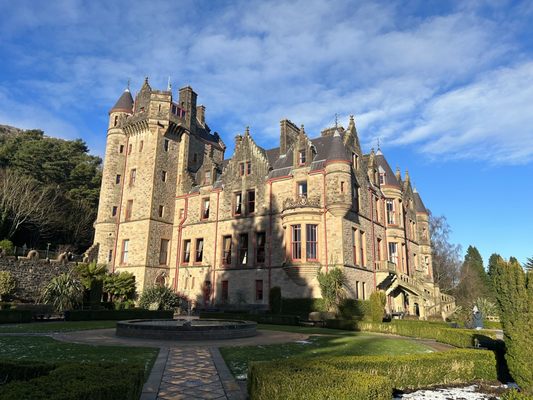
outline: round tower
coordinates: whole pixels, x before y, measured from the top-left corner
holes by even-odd
[[[94,243],[98,245],[98,263],[109,264],[113,261],[115,254],[115,233],[121,211],[121,196],[125,175],[124,171],[126,158],[128,153],[128,142],[127,137],[121,126],[124,119],[133,113],[133,99],[130,92],[127,88],[109,112],[109,116],[106,146],[97,219],[95,223],[95,236]]]

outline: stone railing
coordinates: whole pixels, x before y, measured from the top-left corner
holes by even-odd
[[[319,197],[312,197],[300,196],[293,199],[288,197],[283,203],[283,211],[291,209],[308,207],[319,208],[321,207],[321,202]]]
[[[380,261],[376,261],[375,264],[375,270],[378,272],[385,272],[396,273],[396,264],[390,261],[386,260],[382,260]]]

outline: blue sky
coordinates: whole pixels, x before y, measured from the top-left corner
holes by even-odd
[[[41,128],[49,135],[67,138],[83,137],[95,154],[103,155],[107,113],[131,78],[133,92],[138,89],[147,75],[153,87],[165,89],[169,75],[175,90],[190,83],[207,109],[206,118],[211,128],[219,132],[231,151],[235,134],[243,132],[246,125],[262,147],[277,146],[280,119],[285,118],[304,125],[311,136],[333,123],[336,112],[344,126],[353,113],[362,144],[368,152],[378,138],[393,169],[398,166],[409,171],[428,208],[436,215],[445,214],[452,228],[452,240],[464,246],[476,245],[486,260],[493,251],[523,261],[533,254],[533,210],[533,3],[504,1],[451,1],[369,2],[296,0],[292,1],[19,1],[0,0],[0,123],[26,128]]]

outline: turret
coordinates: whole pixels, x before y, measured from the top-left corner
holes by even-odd
[[[130,91],[128,87],[123,93],[109,112],[109,122],[108,129],[110,129],[119,126],[120,118],[126,114],[133,114],[133,100]]]

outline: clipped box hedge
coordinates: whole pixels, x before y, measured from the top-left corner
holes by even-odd
[[[127,309],[123,310],[71,310],[65,312],[65,321],[79,321],[102,320],[119,320],[142,319],[172,319],[174,313],[173,311],[137,309]]]
[[[326,357],[307,360],[293,360],[284,362],[252,363],[249,372],[248,390],[251,400],[284,399],[339,399],[343,400],[354,399],[390,399],[394,389],[412,389],[445,384],[466,383],[474,380],[497,381],[496,358],[492,351],[458,349],[448,352],[394,356],[356,356]]]
[[[0,398],[4,400],[18,400],[22,399],[43,400],[68,400],[72,399],[83,400],[139,400],[144,381],[144,369],[142,365],[136,364],[93,363],[81,364],[64,364],[57,366],[42,367],[40,376],[35,377],[30,376],[36,370],[28,366],[27,377],[34,379],[20,380],[14,380],[0,387]]]
[[[266,362],[252,363],[249,370],[248,389],[251,400],[325,400],[390,400],[392,396],[392,384],[388,378],[381,376],[375,376],[357,371],[341,370],[314,362],[308,363],[304,361],[297,362],[289,361],[282,364],[278,362]]]
[[[252,321],[263,324],[290,325],[296,326],[299,325],[299,317],[294,315],[261,314],[236,313],[230,312],[225,313],[223,312],[200,312],[200,318],[205,319],[220,319],[241,320],[245,320]]]
[[[26,310],[8,309],[10,310],[0,310],[0,323],[24,323],[32,321],[32,311]]]
[[[8,383],[14,380],[29,380],[47,374],[56,367],[54,365],[46,363],[31,361],[13,361],[8,360],[4,361],[0,361],[0,382]],[[0,393],[2,393],[1,387],[0,385]]]

